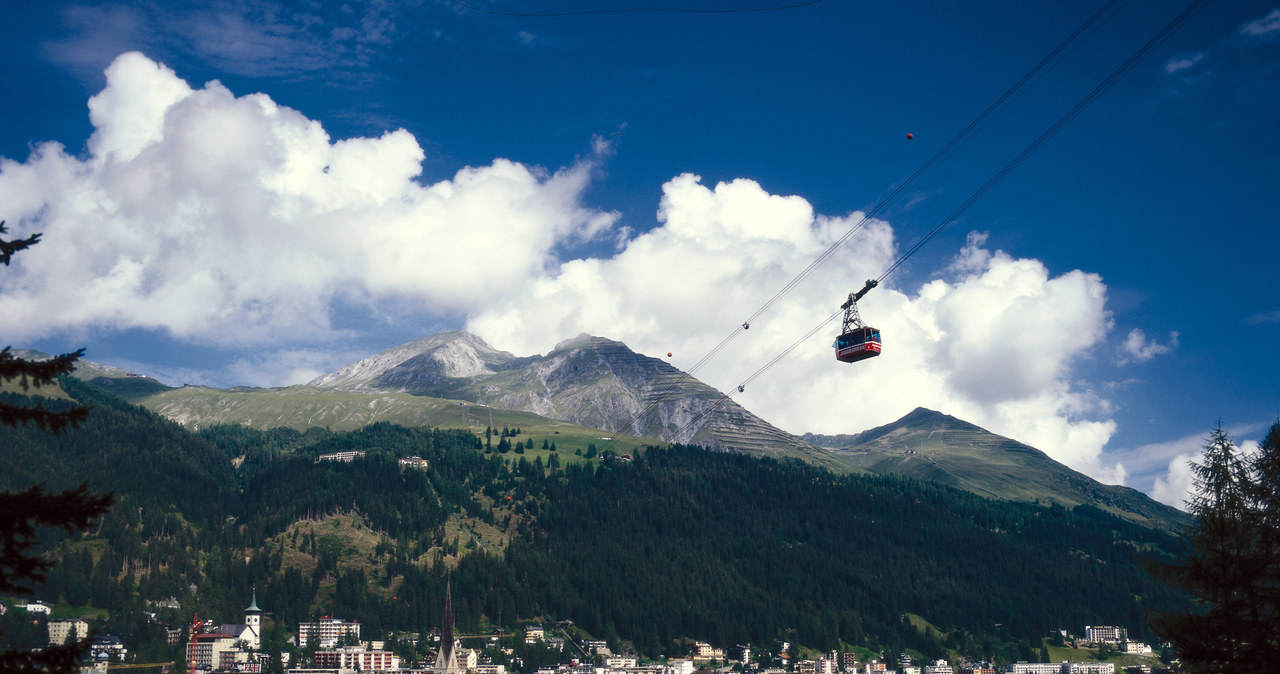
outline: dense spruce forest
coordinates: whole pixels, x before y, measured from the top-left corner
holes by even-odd
[[[607,451],[590,460],[543,450],[501,452],[470,431],[376,425],[346,433],[216,427],[194,433],[80,381],[63,379],[64,391],[93,410],[83,427],[57,437],[28,428],[0,428],[0,489],[42,483],[57,489],[88,481],[94,490],[115,492],[116,504],[95,530],[70,538],[50,534],[48,549],[60,560],[36,596],[100,617],[103,631],[124,636],[136,650],[164,655],[162,626],[188,623],[193,612],[224,622],[238,621],[255,588],[258,603],[271,614],[275,647],[303,620],[331,614],[362,622],[366,639],[437,628],[448,579],[460,632],[474,632],[535,621],[572,620],[578,629],[649,656],[682,653],[692,638],[723,646],[746,642],[767,646],[783,639],[817,649],[858,646],[893,654],[909,649],[932,658],[956,653],[1002,661],[1038,658],[1039,639],[1057,628],[1081,631],[1085,624],[1120,624],[1146,637],[1145,611],[1171,609],[1181,599],[1147,575],[1145,561],[1179,554],[1179,540],[1088,507],[1064,508],[994,501],[938,485],[893,477],[836,475],[798,462],[760,459],[684,446],[653,447],[626,458]],[[321,454],[356,449],[367,453],[350,463],[315,460]],[[27,629],[5,622],[4,641],[40,640]],[[402,467],[396,460],[410,455],[427,459],[428,468]],[[907,614],[923,617],[940,631],[921,631]],[[503,430],[526,447],[547,443]]]

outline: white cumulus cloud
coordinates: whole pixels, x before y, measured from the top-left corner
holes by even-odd
[[[840,324],[834,322],[762,374],[736,399],[754,412],[791,432],[851,433],[894,420],[919,405],[942,411],[1043,449],[1062,462],[1109,482],[1123,482],[1125,469],[1105,461],[1100,453],[1115,429],[1106,401],[1070,382],[1071,365],[1103,342],[1110,325],[1104,284],[1097,275],[1076,271],[1053,277],[1041,262],[985,249],[982,235],[974,235],[951,267],[955,279],[934,281],[912,291],[882,285],[859,303],[862,317],[884,334],[884,355],[852,366],[835,362],[830,346]],[[674,365],[689,369],[862,218],[860,212],[838,217],[817,215],[803,198],[771,195],[753,181],[739,180],[707,186],[695,175],[681,175],[664,185],[658,227],[629,241],[611,260],[571,260],[534,280],[521,292],[471,317],[468,327],[498,347],[522,354],[549,351],[559,339],[583,332],[619,339],[641,352],[661,357],[672,351]],[[694,375],[723,391],[731,391],[834,312],[849,293],[887,268],[897,253],[891,225],[873,220],[821,269],[798,284]]]
[[[1166,471],[1161,475],[1156,476],[1149,494],[1154,499],[1175,507],[1185,510],[1189,498],[1193,495],[1195,488],[1195,475],[1191,464],[1203,462],[1205,437],[1184,438],[1178,443],[1189,446],[1194,444],[1194,448],[1178,454],[1169,461]],[[1236,443],[1239,456],[1247,462],[1255,454],[1259,451],[1259,444],[1254,439]],[[1250,431],[1256,430],[1260,426],[1253,425],[1245,427]],[[1165,447],[1172,446],[1176,443],[1166,443]]]
[[[1184,510],[1193,485],[1193,475],[1191,469],[1191,462],[1200,457],[1198,452],[1178,455],[1169,462],[1166,474],[1155,478],[1150,494],[1153,499]]]
[[[774,294],[862,220],[862,214],[822,215],[801,197],[771,194],[750,179],[704,185],[696,175],[679,175],[663,186],[656,227],[637,235],[614,227],[618,216],[583,204],[583,195],[609,145],[597,140],[588,156],[554,173],[499,158],[432,185],[418,181],[425,152],[410,134],[400,129],[375,138],[331,139],[319,123],[260,94],[238,96],[216,81],[196,89],[142,54],[128,53],[109,66],[106,87],[89,102],[93,133],[81,157],[52,142],[36,146],[26,160],[0,159],[0,206],[15,235],[44,231],[44,242],[24,253],[1,279],[0,310],[12,342],[70,330],[156,330],[188,342],[268,349],[262,358],[247,356],[233,366],[242,373],[260,372],[253,383],[277,383],[280,371],[301,377],[326,367],[318,342],[334,343],[336,315],[355,305],[379,317],[398,310],[467,318],[467,327],[499,347],[523,355],[548,352],[557,341],[584,332],[624,341],[642,354],[673,355],[674,365],[689,369],[730,335],[736,336],[694,375],[725,392],[751,379],[739,402],[789,432],[854,432],[894,420],[919,405],[943,411],[1042,449],[1063,463],[1109,482],[1124,481],[1126,470],[1100,453],[1115,429],[1108,402],[1071,378],[1073,364],[1097,351],[1110,328],[1105,285],[1097,275],[1078,270],[1054,275],[1040,262],[988,249],[983,234],[974,234],[942,278],[911,289],[884,283],[860,302],[863,318],[884,333],[885,355],[852,366],[835,362],[830,345],[840,324],[829,321],[847,295],[889,267],[899,251],[889,222],[867,221],[836,255],[781,296]],[[610,258],[559,259],[557,251],[594,238],[620,242]],[[817,326],[821,329],[774,366],[764,366]],[[777,300],[744,331],[734,330],[772,298]]]
[[[1128,333],[1120,348],[1120,363],[1125,364],[1131,361],[1140,363],[1149,361],[1158,356],[1170,353],[1178,346],[1179,338],[1179,333],[1175,331],[1170,333],[1169,340],[1167,344],[1161,344],[1153,340],[1148,340],[1143,330],[1135,328]]]
[[[463,168],[452,179],[424,186],[417,181],[425,153],[410,134],[400,129],[375,138],[331,139],[319,123],[260,94],[237,96],[216,81],[194,89],[172,71],[136,52],[119,56],[106,71],[107,85],[89,104],[94,131],[81,158],[54,143],[39,144],[24,162],[0,157],[0,213],[15,234],[43,231],[43,243],[25,252],[5,277],[0,302],[10,340],[28,339],[70,328],[153,329],[198,342],[228,345],[331,337],[333,304],[407,301],[419,310],[463,312],[507,294],[554,261],[554,247],[591,238],[610,228],[617,216],[583,207],[580,201],[599,156],[593,153],[556,173],[500,159],[487,166]]]

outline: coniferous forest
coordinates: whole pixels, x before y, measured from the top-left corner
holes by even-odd
[[[475,432],[378,424],[348,433],[216,427],[193,432],[77,380],[63,379],[64,390],[93,409],[82,427],[57,437],[28,428],[0,427],[0,489],[18,489],[42,482],[54,490],[88,481],[93,490],[115,493],[116,503],[95,529],[69,538],[50,532],[46,547],[58,561],[36,597],[96,613],[104,631],[132,639],[134,648],[162,650],[163,629],[189,623],[193,612],[227,622],[238,621],[253,592],[276,626],[268,637],[280,641],[302,621],[329,614],[361,622],[365,639],[438,627],[446,581],[451,583],[454,609],[461,633],[567,619],[596,638],[652,656],[684,652],[686,639],[767,645],[785,640],[818,650],[856,646],[893,654],[910,649],[930,657],[959,652],[1000,661],[1034,658],[1041,638],[1056,629],[1082,630],[1085,624],[1120,624],[1145,637],[1147,611],[1178,607],[1182,599],[1148,575],[1145,564],[1180,554],[1180,540],[1083,505],[1072,510],[991,500],[933,484],[886,476],[838,475],[800,463],[664,445],[623,457],[606,450],[595,458],[489,452]],[[366,452],[352,462],[316,461],[319,455],[350,450]],[[2,640],[39,639],[7,621]],[[400,466],[396,460],[410,455],[427,459],[427,469]],[[917,630],[908,616],[920,616],[938,630]],[[545,439],[517,437],[515,441],[545,446]]]

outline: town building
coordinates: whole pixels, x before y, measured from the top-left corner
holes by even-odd
[[[318,456],[315,461],[316,464],[323,461],[346,462],[351,462],[355,459],[364,457],[366,453],[364,450],[353,450],[324,454]]]
[[[342,670],[371,671],[396,670],[400,668],[400,657],[388,651],[368,649],[363,646],[350,646],[316,652],[314,660],[317,667],[326,668],[334,668]]]
[[[299,623],[298,632],[298,643],[300,648],[307,648],[313,644],[320,648],[333,648],[347,641],[356,642],[360,641],[360,624],[328,616],[313,622]]]
[[[525,629],[524,643],[531,645],[539,641],[545,639],[545,631],[543,627],[538,625],[529,625]]]
[[[51,607],[39,601],[35,601],[26,604],[22,606],[27,612],[36,614],[49,615],[51,612]]]
[[[418,456],[412,456],[398,459],[399,466],[406,467],[424,469],[429,468],[429,462],[428,460]]]
[[[923,667],[922,670],[922,674],[954,674],[954,670],[946,660],[937,660],[932,663]]]
[[[1086,626],[1086,641],[1093,643],[1099,643],[1118,644],[1128,640],[1127,629],[1122,627],[1112,626]]]
[[[87,637],[89,629],[88,623],[81,619],[56,619],[48,621],[49,643],[50,647],[66,644],[70,634],[73,641],[80,641]]]
[[[1095,662],[1093,663],[1069,663],[1069,667],[1063,670],[1063,674],[1115,674],[1115,667],[1114,663],[1109,663]]]
[[[110,635],[102,635],[94,638],[90,644],[89,655],[91,659],[99,661],[111,661],[122,662],[127,654],[127,649],[119,637]]]
[[[725,660],[725,653],[723,649],[717,649],[712,647],[709,643],[700,641],[695,643],[691,650],[691,656],[695,661],[704,660]]]
[[[1009,664],[1006,670],[1006,674],[1062,674],[1064,663],[1036,663],[1019,662]]]
[[[1033,663],[1019,662],[1008,665],[1006,674],[1115,674],[1115,665],[1111,663],[1071,663],[1067,662],[1057,663]]]
[[[244,611],[243,623],[223,624],[213,624],[197,623],[192,626],[187,646],[187,660],[198,669],[225,669],[241,671],[255,671],[260,668],[257,653],[261,648],[261,619],[263,612],[257,605],[255,588],[250,604]]]

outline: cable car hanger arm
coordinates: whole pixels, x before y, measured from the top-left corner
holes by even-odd
[[[845,303],[841,305],[840,309],[847,309],[859,300],[861,300],[870,290],[878,285],[879,281],[874,279],[868,279],[863,288],[855,293],[850,293],[849,298]]]

